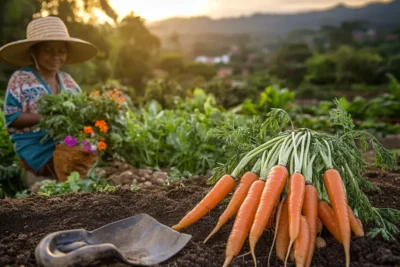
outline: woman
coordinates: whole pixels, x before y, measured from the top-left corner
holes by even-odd
[[[46,17],[32,20],[27,27],[27,39],[7,44],[0,48],[0,59],[10,64],[24,67],[12,74],[8,84],[4,108],[6,126],[18,156],[25,169],[37,175],[54,177],[52,169],[52,158],[57,141],[50,139],[42,140],[46,132],[33,127],[40,122],[40,116],[37,112],[36,107],[37,102],[40,97],[47,94],[56,94],[65,91],[76,94],[81,92],[79,87],[69,74],[60,71],[61,67],[66,64],[79,63],[93,58],[98,50],[91,44],[82,40],[70,37],[65,24],[58,17]]]

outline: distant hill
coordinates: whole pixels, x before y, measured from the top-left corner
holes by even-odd
[[[161,35],[167,34],[175,31],[180,34],[195,34],[212,33],[233,34],[238,33],[271,34],[283,34],[296,29],[304,28],[317,29],[323,25],[336,25],[343,21],[348,21],[361,20],[368,21],[372,27],[379,29],[387,29],[396,27],[400,27],[400,0],[396,0],[389,3],[372,3],[363,7],[357,8],[348,7],[342,4],[328,10],[307,12],[290,14],[270,14],[266,13],[250,15],[252,16],[218,19],[212,19],[208,17],[180,18],[174,18],[156,22],[149,25],[150,29],[155,33]]]

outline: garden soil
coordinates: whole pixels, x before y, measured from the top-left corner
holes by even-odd
[[[109,223],[141,213],[146,213],[152,216],[162,223],[170,226],[176,223],[206,194],[210,187],[206,185],[206,176],[198,178],[162,189],[146,189],[134,192],[121,189],[114,193],[72,194],[47,198],[36,196],[31,196],[24,199],[10,199],[0,200],[0,266],[36,266],[34,254],[34,249],[43,237],[52,232],[63,230],[81,228],[92,230]],[[223,266],[226,242],[232,226],[232,219],[206,244],[202,242],[215,225],[223,209],[219,206],[207,216],[182,232],[190,234],[194,237],[183,250],[159,266],[177,266],[204,267]],[[400,244],[394,241],[390,242],[378,238],[373,239],[365,238],[352,238],[351,249],[351,266],[400,266]],[[376,183],[382,190],[367,192],[370,200],[374,206],[400,209],[400,173],[383,173],[372,168],[364,175],[371,181]],[[344,255],[342,247],[323,229],[322,235],[327,243],[327,247],[316,250],[311,266],[344,266]],[[258,243],[256,249],[258,266],[267,266],[267,260],[273,237],[273,231],[266,231]],[[238,256],[230,266],[254,266],[250,255]],[[122,267],[127,265],[114,260],[108,262],[94,263],[93,266],[107,266]],[[273,255],[270,266],[283,266]],[[246,254],[249,250],[247,243],[243,248],[241,253]],[[371,229],[372,225],[364,225],[367,231]],[[289,266],[295,266],[292,262]]]

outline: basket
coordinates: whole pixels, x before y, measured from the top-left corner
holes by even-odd
[[[68,176],[73,172],[78,172],[82,178],[86,177],[86,176],[92,165],[96,161],[96,156],[90,151],[85,151],[82,146],[78,146],[70,147],[64,144],[56,145],[56,149],[53,155],[54,168],[57,178],[57,182],[62,182],[66,181]]]

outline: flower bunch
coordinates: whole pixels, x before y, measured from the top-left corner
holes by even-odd
[[[70,135],[66,136],[63,142],[64,144],[70,146],[68,147],[73,147],[77,145],[82,145],[86,151],[91,151],[92,153],[96,153],[99,151],[103,151],[107,149],[107,144],[105,141],[105,137],[101,135],[108,132],[108,126],[105,120],[97,120],[95,123],[95,128],[91,126],[86,126],[82,128],[83,136],[80,136],[80,138],[75,138]],[[95,129],[99,131],[96,135]]]

